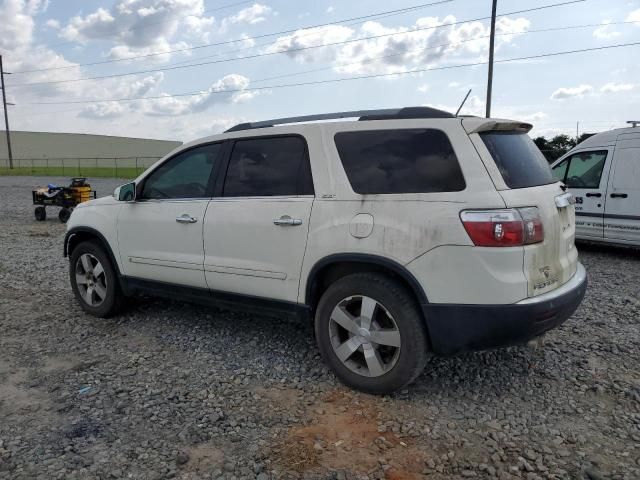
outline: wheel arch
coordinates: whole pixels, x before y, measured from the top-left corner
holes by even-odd
[[[426,293],[414,275],[402,265],[387,258],[371,254],[349,253],[342,253],[327,256],[318,261],[311,269],[307,277],[305,289],[305,303],[314,308],[323,291],[323,282],[335,280],[349,274],[370,271],[385,273],[400,280],[413,295],[420,306],[429,303]]]
[[[64,240],[63,253],[64,257],[71,256],[74,248],[83,241],[96,240],[101,244],[109,258],[114,268],[119,279],[121,278],[120,268],[112,249],[109,243],[102,233],[95,229],[90,227],[75,227],[67,231]]]
[[[373,272],[385,274],[399,281],[415,299],[424,323],[430,348],[432,349],[431,338],[428,319],[424,316],[424,306],[429,303],[426,293],[414,275],[402,265],[387,258],[370,254],[348,253],[330,255],[316,262],[308,274],[305,289],[305,302],[310,308],[312,315],[322,294],[332,282],[352,273]]]

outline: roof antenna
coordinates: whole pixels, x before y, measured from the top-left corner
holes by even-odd
[[[460,112],[470,94],[472,90],[473,89],[469,89],[462,102],[456,112],[455,115],[457,117],[459,112]]]

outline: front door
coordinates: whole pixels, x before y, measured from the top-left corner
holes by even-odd
[[[604,229],[603,221],[606,199],[607,183],[611,161],[612,150],[605,147],[597,149],[581,151],[571,155],[553,167],[554,176],[566,184],[576,199],[575,207],[576,213],[576,236],[580,238],[598,240],[603,238]]]
[[[615,152],[615,160],[607,194],[604,221],[604,239],[623,240],[640,246],[640,145],[640,138],[631,146],[627,146],[619,140]]]
[[[294,302],[297,298],[302,263],[306,246],[310,215],[314,197],[309,161],[305,139],[300,136],[287,135],[236,140],[232,147],[223,186],[218,197],[212,199],[206,214],[204,227],[205,275],[210,290],[229,292]]]
[[[138,190],[139,194],[135,201],[126,203],[118,216],[118,243],[125,276],[207,289],[203,270],[204,254],[202,235],[205,215],[211,194],[210,180],[221,153],[221,144],[211,144],[184,151],[169,159],[144,178]]]

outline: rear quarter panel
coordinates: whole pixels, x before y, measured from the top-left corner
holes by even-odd
[[[314,265],[329,255],[348,253],[368,254],[387,258],[407,267],[422,285],[430,301],[436,301],[440,298],[452,299],[452,295],[443,291],[456,291],[455,298],[461,301],[466,291],[474,288],[462,270],[456,277],[457,286],[451,284],[452,274],[444,284],[440,273],[430,269],[439,262],[430,263],[425,260],[441,246],[462,246],[469,251],[475,249],[459,218],[460,211],[469,208],[504,208],[504,203],[497,192],[467,135],[461,128],[459,119],[443,120],[369,121],[344,125],[341,121],[322,125],[323,146],[322,150],[310,150],[317,196],[312,209],[307,247],[302,269],[299,301],[304,302],[308,276]],[[387,129],[389,128],[434,128],[444,131],[450,139],[464,175],[466,184],[465,190],[458,192],[407,194],[358,194],[353,191],[341,163],[333,136],[340,131]],[[313,168],[316,163],[324,163],[328,169]],[[363,226],[353,227],[363,219],[368,219]],[[520,249],[518,263],[522,263],[522,249]]]

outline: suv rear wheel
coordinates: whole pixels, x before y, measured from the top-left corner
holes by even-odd
[[[423,320],[413,298],[401,284],[384,275],[373,273],[358,273],[341,278],[328,287],[319,302],[315,318],[315,334],[322,356],[343,383],[351,387],[368,393],[381,394],[389,393],[410,384],[423,370],[428,357],[428,340]]]
[[[86,241],[75,247],[70,257],[70,279],[73,291],[82,309],[95,316],[102,317],[108,317],[118,312],[123,304],[124,297],[119,285],[115,271],[108,256],[96,242]]]

